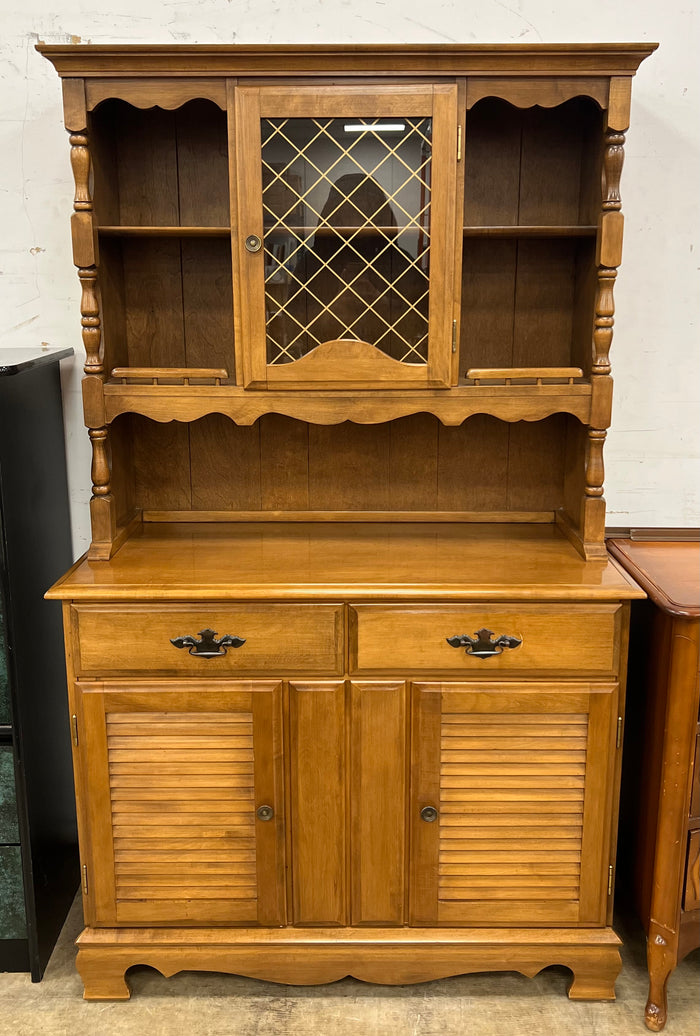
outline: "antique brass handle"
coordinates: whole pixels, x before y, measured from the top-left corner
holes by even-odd
[[[252,234],[245,239],[245,248],[252,253],[257,253],[262,248],[262,239],[257,235]]]
[[[424,822],[431,823],[437,820],[438,816],[438,810],[432,806],[424,806],[420,812],[420,817]]]
[[[190,634],[171,639],[170,643],[177,648],[189,647],[189,654],[206,659],[224,655],[227,653],[227,647],[238,648],[246,642],[244,638],[232,635],[225,635],[217,640],[217,633],[211,629],[207,628],[199,632],[200,641]]]
[[[274,808],[266,804],[262,805],[257,809],[256,814],[259,820],[264,821],[270,821],[274,816]]]
[[[446,638],[448,644],[455,648],[464,647],[467,654],[483,659],[489,658],[502,654],[505,648],[516,648],[522,644],[522,639],[508,635],[501,635],[492,640],[493,631],[483,628],[475,633],[473,637],[466,635],[453,636]]]

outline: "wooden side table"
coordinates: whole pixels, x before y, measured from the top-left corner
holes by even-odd
[[[700,945],[700,758],[699,685],[700,598],[700,543],[611,540],[608,545],[611,553],[647,592],[650,600],[633,605],[628,686],[628,723],[626,735],[621,832],[621,872],[630,874],[636,907],[647,931],[647,954],[650,983],[645,1018],[648,1029],[661,1031],[667,1019],[666,985],[673,968],[691,950]]]

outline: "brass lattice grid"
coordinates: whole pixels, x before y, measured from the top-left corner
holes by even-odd
[[[290,362],[328,339],[362,337],[402,362],[427,363],[431,142],[430,118],[402,119],[405,129],[395,144],[372,128],[383,120],[358,120],[368,128],[345,145],[332,132],[350,119],[263,119],[263,154],[268,364]],[[395,163],[389,172],[401,182],[390,191],[379,185],[376,175],[389,162]],[[369,134],[374,150],[371,169],[355,155],[361,142],[365,151]],[[419,144],[420,162],[410,164],[400,152],[408,143]],[[320,146],[330,143],[335,149],[322,168],[314,159]],[[401,193],[416,186],[419,202],[411,208],[402,202]],[[311,202],[315,192],[327,185],[329,194],[323,207]],[[312,129],[302,143],[295,142],[296,122]],[[307,210],[313,226],[298,223]],[[332,179],[342,162],[342,176]],[[284,151],[285,161],[274,161]],[[400,213],[401,227],[397,223],[395,212]]]

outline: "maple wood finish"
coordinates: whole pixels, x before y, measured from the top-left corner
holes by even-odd
[[[555,521],[584,557],[604,557],[603,445],[611,411],[610,349],[614,308],[612,291],[621,253],[620,180],[632,74],[654,45],[332,47],[40,47],[62,77],[76,189],[72,224],[86,354],[85,415],[94,449],[91,558],[107,560],[148,512],[214,512],[232,520],[241,512],[408,511],[419,520],[438,520],[443,511]],[[408,126],[405,144],[390,134],[370,153],[358,134],[343,132],[346,118]],[[444,478],[478,456],[489,458],[475,479],[455,478],[445,492]],[[346,506],[327,502],[350,485],[361,485]],[[315,470],[324,474],[323,503],[312,490]],[[513,484],[527,455],[527,490]],[[355,180],[376,166],[376,174],[358,191]],[[353,468],[353,479],[342,478],[338,455]],[[431,498],[431,464],[437,469],[439,492]],[[407,472],[419,453],[426,470]],[[324,340],[324,325],[341,331]]]
[[[49,593],[64,601],[86,914],[78,961],[88,999],[128,997],[124,971],[138,961],[164,971],[206,967],[292,983],[326,982],[350,974],[375,982],[413,982],[492,967],[532,974],[554,962],[572,968],[570,996],[612,998],[620,957],[610,924],[629,600],[641,592],[605,554],[602,450],[611,410],[612,287],[621,250],[620,177],[632,75],[652,45],[421,47],[39,47],[61,74],[75,180],[74,255],[82,285],[85,419],[94,448],[91,551]]]
[[[77,725],[76,780],[86,871],[86,919],[79,964],[89,998],[124,997],[123,968],[137,959],[169,971],[209,966],[287,981],[330,981],[346,972],[375,981],[406,982],[482,968],[518,968],[528,975],[557,960],[575,971],[571,996],[611,997],[619,959],[610,925],[615,802],[619,762],[616,738],[623,707],[628,599],[641,593],[612,562],[582,560],[552,526],[417,525],[328,523],[150,524],[129,539],[109,563],[80,561],[49,594],[64,600],[71,702]],[[523,645],[486,660],[452,648],[445,638],[458,632],[472,634],[486,625],[521,637]],[[208,627],[246,642],[212,658],[182,651],[171,641]],[[317,942],[316,927],[337,930],[337,943]],[[291,928],[274,941],[263,927],[285,923]],[[453,570],[457,547],[473,581]],[[407,924],[414,929],[410,954],[401,952]],[[166,943],[159,943],[153,926],[169,926]],[[126,949],[116,928],[137,923],[129,929]],[[260,807],[272,807],[273,818],[260,819]],[[420,814],[427,806],[437,812],[432,822]],[[256,946],[253,965],[243,949]]]
[[[636,908],[647,930],[647,950],[650,985],[645,1020],[649,1029],[660,1032],[667,1020],[667,982],[678,961],[700,944],[700,756],[700,543],[651,541],[611,540],[610,550],[647,592],[650,600],[635,607],[631,634],[630,687],[634,700],[626,749],[630,755],[630,766],[638,767],[632,788],[627,791],[628,830],[626,834],[634,853],[626,863],[632,874]]]

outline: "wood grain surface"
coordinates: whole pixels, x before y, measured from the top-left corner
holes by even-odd
[[[51,599],[100,600],[268,600],[278,598],[337,599],[338,594],[409,601],[413,599],[506,600],[617,600],[644,596],[642,591],[610,560],[584,562],[554,527],[533,524],[512,526],[456,524],[331,523],[145,524],[124,545],[107,566],[81,560],[47,593]]]

